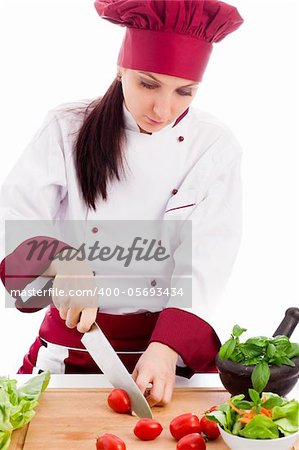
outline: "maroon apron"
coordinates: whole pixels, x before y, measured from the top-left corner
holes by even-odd
[[[65,321],[60,318],[58,310],[52,306],[47,312],[40,328],[39,335],[24,358],[22,366],[17,373],[22,374],[38,372],[48,369],[36,365],[38,361],[38,355],[42,347],[51,347],[59,349],[61,345],[69,355],[63,359],[64,371],[65,374],[97,374],[102,372],[98,367],[84,347],[81,341],[83,334],[74,329],[66,328]],[[157,320],[159,316],[159,312],[143,312],[145,313],[117,315],[102,313],[97,314],[96,322],[100,327],[124,364],[127,368],[129,372],[132,372],[140,356],[146,349]]]

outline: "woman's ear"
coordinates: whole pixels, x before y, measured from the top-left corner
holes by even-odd
[[[121,81],[122,79],[123,74],[124,70],[122,67],[118,66],[117,67],[117,75],[116,77],[118,81]]]

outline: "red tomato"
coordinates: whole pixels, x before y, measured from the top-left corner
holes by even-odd
[[[201,433],[201,428],[199,418],[195,414],[191,413],[187,413],[178,416],[173,419],[170,423],[169,429],[171,434],[176,440],[180,440],[184,436],[191,433]]]
[[[140,439],[145,441],[149,440],[153,440],[157,438],[161,433],[163,429],[162,425],[158,422],[152,419],[148,418],[143,418],[145,419],[140,419],[136,424],[134,430],[134,434]]]
[[[126,391],[122,389],[118,388],[117,389],[113,389],[110,393],[108,397],[108,405],[116,412],[126,414],[131,414],[132,411],[131,406],[131,402],[129,397]]]
[[[181,438],[177,444],[177,450],[206,450],[206,444],[204,438],[198,433],[193,433],[185,436]]]
[[[210,408],[206,411],[205,410],[205,414],[209,413],[210,412],[215,411],[219,408],[217,406],[213,406]]]
[[[218,438],[220,434],[220,432],[217,424],[213,421],[208,419],[204,416],[201,420],[200,423],[202,430],[203,433],[207,436],[208,440],[214,440]]]
[[[124,442],[118,437],[112,434],[107,433],[100,436],[98,437],[96,443],[96,449],[99,450],[126,450],[126,446]]]

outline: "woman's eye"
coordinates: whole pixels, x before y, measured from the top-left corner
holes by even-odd
[[[141,82],[141,85],[147,89],[154,89],[158,86],[150,84],[143,82]]]
[[[182,96],[192,96],[192,92],[190,91],[178,91],[178,94]]]

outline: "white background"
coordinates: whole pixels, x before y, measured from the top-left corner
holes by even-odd
[[[218,331],[221,339],[226,339],[235,322],[248,329],[247,335],[272,335],[288,307],[298,305],[298,229],[298,177],[298,60],[298,0],[233,0],[246,21],[241,28],[216,45],[203,82],[194,102],[197,106],[215,115],[230,126],[241,143],[244,150],[242,174],[244,186],[244,228],[241,248],[227,289],[219,309],[220,327]],[[41,123],[47,111],[58,104],[79,99],[96,97],[104,92],[114,77],[117,56],[124,30],[100,19],[94,9],[92,0],[23,0],[1,1],[1,155],[0,178],[1,183]],[[44,313],[24,314],[17,311],[4,309],[4,290],[1,285],[0,322],[0,373],[14,373],[21,364],[23,355],[35,338]],[[297,330],[292,339],[299,340]]]

